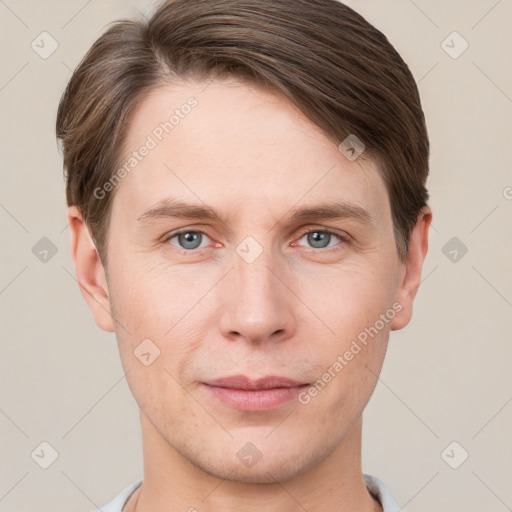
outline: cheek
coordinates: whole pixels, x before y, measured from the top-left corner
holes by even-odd
[[[327,268],[321,273],[297,276],[297,294],[307,307],[306,315],[301,315],[301,320],[307,319],[311,329],[315,324],[319,333],[323,334],[327,343],[339,350],[361,332],[375,324],[379,320],[380,315],[392,307],[396,289],[394,273],[376,261],[372,264],[354,263],[350,265]]]
[[[203,315],[196,314],[204,309],[205,302],[199,299],[208,292],[208,279],[193,279],[195,273],[175,268],[170,270],[169,265],[139,265],[124,261],[122,265],[113,266],[110,289],[111,301],[117,325],[116,332],[121,360],[134,396],[143,403],[146,396],[161,396],[164,390],[172,395],[178,396],[177,382],[182,380],[184,368],[188,367],[193,360],[200,342],[204,338],[202,321]]]
[[[305,303],[312,306],[301,319],[305,339],[315,339],[315,344],[304,346],[308,359],[319,363],[318,379],[311,394],[311,401],[316,400],[316,395],[324,397],[317,401],[318,406],[332,407],[345,411],[359,409],[364,406],[375,386],[385,355],[391,322],[396,313],[392,306],[394,294],[393,275],[376,264],[371,266],[353,265],[348,269],[334,269],[319,279],[302,281],[303,285],[299,292]],[[311,282],[315,282],[315,288],[311,288]]]
[[[136,259],[132,262],[126,261],[121,263],[114,270],[111,280],[112,295],[117,317],[120,321],[130,326],[129,330],[132,336],[156,336],[160,338],[168,332],[185,312],[184,306],[190,302],[188,297],[197,299],[199,291],[190,276],[176,270],[170,271],[169,265],[160,264],[152,265],[141,265]]]

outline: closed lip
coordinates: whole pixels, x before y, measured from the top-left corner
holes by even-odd
[[[308,385],[309,384],[278,376],[268,376],[257,379],[252,379],[243,375],[237,375],[235,376],[225,377],[213,380],[205,381],[203,383],[210,386],[235,389],[251,391],[258,390],[262,390],[278,388],[290,388]]]

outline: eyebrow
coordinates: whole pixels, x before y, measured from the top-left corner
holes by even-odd
[[[291,223],[310,220],[323,220],[352,219],[365,224],[372,224],[374,219],[372,214],[367,210],[356,204],[348,202],[335,202],[310,206],[299,207],[291,209],[289,215]],[[136,220],[141,223],[146,222],[152,219],[165,218],[174,218],[196,220],[200,220],[227,223],[228,219],[224,217],[214,209],[206,205],[192,204],[171,198],[167,198],[160,201],[153,207],[141,214]]]

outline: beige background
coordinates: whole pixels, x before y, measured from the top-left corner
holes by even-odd
[[[434,217],[428,256],[412,322],[405,330],[393,333],[381,380],[365,412],[363,470],[382,479],[409,512],[500,512],[512,509],[512,343],[512,149],[512,38],[511,34],[512,0],[353,0],[348,3],[387,35],[410,67],[419,85],[432,143],[430,189]],[[1,154],[0,223],[2,231],[0,298],[2,346],[0,361],[0,512],[87,511],[108,501],[124,487],[142,475],[142,456],[138,410],[124,377],[114,336],[98,329],[79,291],[70,256],[61,158],[55,142],[54,127],[58,100],[75,66],[109,21],[147,10],[150,2],[83,0],[60,1],[0,0],[1,66],[0,70]],[[58,49],[45,60],[30,47],[44,30],[58,42]],[[58,453],[58,459],[44,470],[30,456],[46,440]],[[31,250],[43,236],[51,240],[58,252],[43,263]],[[453,34],[442,47],[442,42],[455,30],[470,46],[456,59],[445,53],[460,51],[463,41]],[[469,249],[455,254],[446,243],[454,236]],[[451,468],[460,463],[466,450],[470,457],[456,469]]]

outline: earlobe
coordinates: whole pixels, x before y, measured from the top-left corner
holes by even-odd
[[[81,214],[76,206],[70,206],[68,210],[67,218],[70,226],[71,240],[70,249],[75,268],[76,276],[83,296],[92,312],[96,324],[102,329],[113,333],[115,329],[110,307],[108,284],[103,266],[87,226],[83,219]]]
[[[411,233],[408,248],[407,258],[402,271],[400,283],[396,296],[396,301],[400,304],[402,308],[398,314],[394,317],[391,323],[391,330],[399,330],[406,326],[411,320],[413,308],[413,302],[420,284],[423,265],[428,249],[428,233],[432,218],[432,213],[430,207],[424,207],[420,212],[416,224]]]

